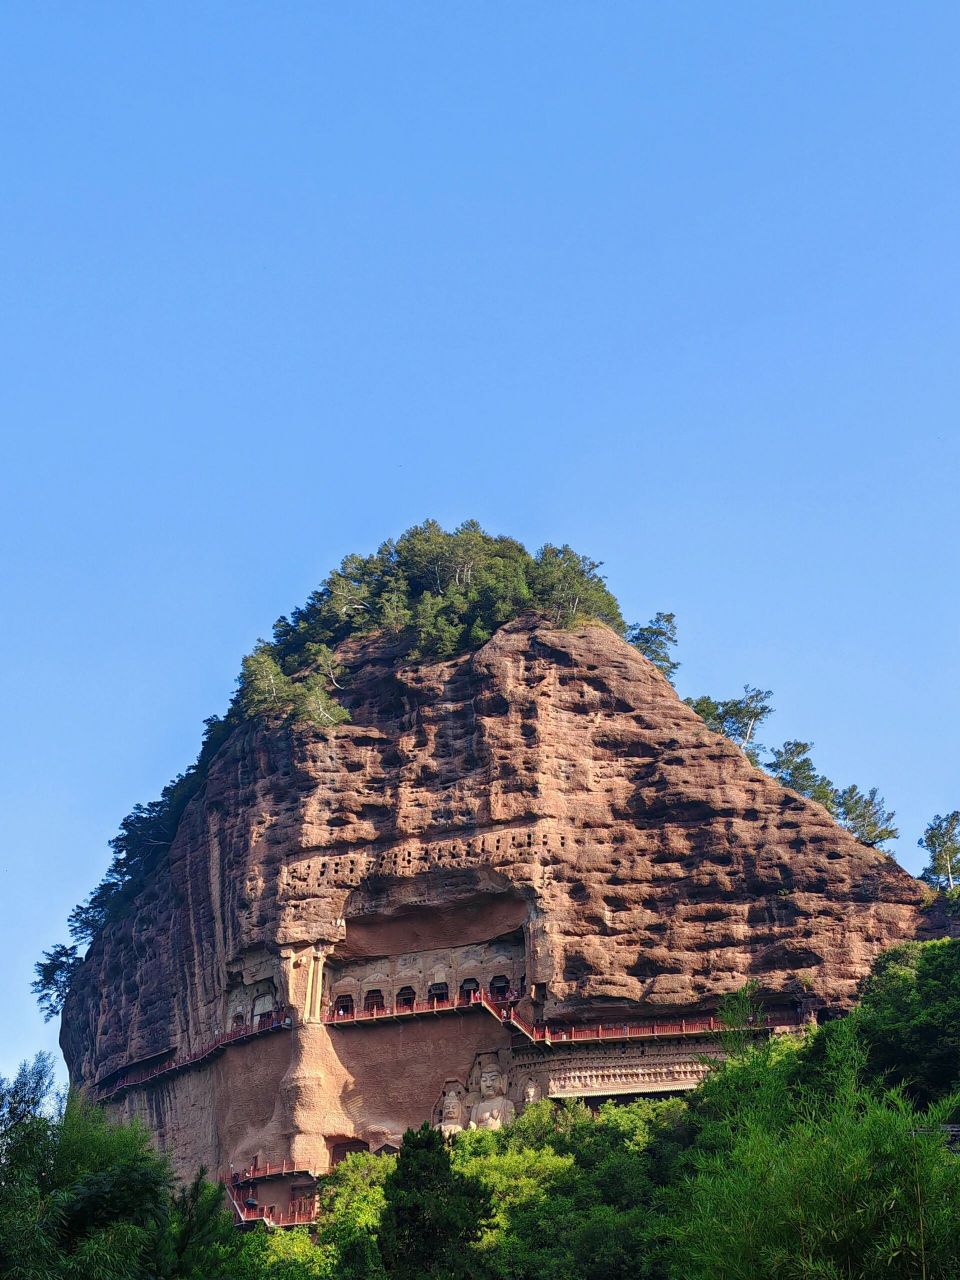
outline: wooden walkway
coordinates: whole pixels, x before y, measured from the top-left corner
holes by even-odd
[[[288,1012],[280,1012],[267,1022],[260,1018],[256,1024],[244,1024],[225,1033],[203,1046],[194,1054],[175,1058],[138,1071],[132,1070],[125,1071],[118,1079],[105,1085],[95,1086],[97,1101],[104,1101],[114,1097],[130,1088],[153,1083],[172,1074],[183,1071],[210,1059],[222,1052],[231,1045],[251,1040],[257,1037],[292,1029],[294,1020]]]
[[[238,1226],[250,1225],[263,1221],[269,1226],[285,1228],[311,1224],[315,1221],[317,1214],[317,1205],[312,1199],[309,1203],[296,1205],[285,1211],[279,1210],[270,1210],[269,1206],[258,1205],[254,1207],[244,1204],[229,1185],[222,1184]]]
[[[417,1001],[397,1007],[383,1005],[372,1009],[346,1012],[331,1010],[323,1018],[328,1026],[339,1028],[371,1025],[446,1014],[461,1014],[473,1009],[484,1009],[500,1022],[513,1028],[534,1043],[548,1046],[601,1041],[622,1041],[720,1034],[727,1028],[714,1016],[638,1023],[615,1022],[582,1026],[528,1022],[520,1016],[510,1002],[494,1000],[482,991],[454,1001]],[[778,1029],[799,1029],[803,1023],[798,1016],[774,1015],[759,1019],[745,1029],[760,1032]]]

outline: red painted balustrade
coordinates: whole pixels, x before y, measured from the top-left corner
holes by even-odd
[[[496,1001],[480,991],[455,1001],[418,1001],[398,1007],[384,1005],[373,1009],[344,1012],[330,1009],[323,1020],[330,1026],[345,1026],[366,1024],[422,1015],[461,1011],[473,1007],[482,1007],[502,1022],[510,1024],[534,1042],[548,1044],[711,1034],[724,1031],[723,1023],[712,1016],[640,1023],[619,1023],[563,1026],[528,1022],[520,1016],[509,1001]],[[798,1028],[803,1024],[798,1016],[770,1015],[748,1025],[746,1030],[767,1031],[782,1027]]]
[[[150,1083],[160,1078],[196,1065],[214,1056],[233,1044],[251,1039],[258,1036],[292,1028],[294,1020],[288,1011],[281,1010],[269,1015],[261,1015],[255,1023],[246,1023],[233,1028],[204,1045],[193,1054],[174,1058],[141,1070],[124,1072],[118,1079],[102,1086],[97,1086],[97,1100],[103,1101],[128,1088]]]
[[[306,1197],[292,1202],[287,1210],[277,1210],[264,1205],[250,1206],[244,1204],[231,1188],[225,1185],[224,1189],[228,1200],[239,1225],[264,1221],[276,1227],[290,1227],[300,1225],[309,1225],[315,1221],[317,1214],[317,1206],[314,1197]]]
[[[279,1161],[263,1161],[255,1160],[242,1168],[221,1172],[220,1180],[225,1184],[229,1182],[235,1185],[241,1183],[271,1178],[296,1175],[313,1176],[310,1170],[290,1159],[284,1158]]]
[[[323,1021],[329,1025],[352,1025],[357,1023],[382,1021],[428,1014],[432,1015],[460,1011],[473,1007],[480,1007],[491,1003],[488,998],[475,991],[467,996],[454,999],[439,1000],[435,999],[420,1000],[394,1005],[385,1004],[346,1012],[330,1007],[323,1016]]]

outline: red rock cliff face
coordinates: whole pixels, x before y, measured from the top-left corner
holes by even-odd
[[[326,1167],[332,1142],[359,1137],[373,1145],[428,1117],[446,1077],[466,1077],[478,1049],[506,1051],[506,1031],[482,1019],[337,1033],[322,1025],[323,1012],[341,981],[362,996],[364,980],[427,982],[433,972],[456,976],[468,966],[516,963],[528,992],[529,1017],[573,1020],[714,1008],[719,996],[754,978],[775,1002],[810,991],[824,1004],[847,1004],[879,950],[918,932],[920,886],[885,856],[858,844],[817,805],[779,787],[724,738],[709,731],[651,665],[603,626],[564,631],[527,618],[505,626],[478,652],[439,662],[406,664],[371,642],[343,647],[351,722],[330,732],[251,726],[236,733],[214,761],[204,790],[185,813],[168,862],[122,923],[111,925],[93,945],[65,1009],[61,1042],[75,1083],[109,1082],[123,1068],[194,1051],[219,1035],[236,1015],[274,998],[295,1012],[294,1031],[230,1049],[210,1063],[123,1095],[116,1107],[147,1119],[185,1168],[292,1154],[316,1169]]]

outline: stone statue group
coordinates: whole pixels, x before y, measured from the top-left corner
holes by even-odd
[[[465,1129],[499,1130],[515,1118],[517,1106],[508,1095],[506,1078],[495,1058],[477,1063],[470,1077],[475,1081],[475,1088],[469,1091],[459,1080],[447,1079],[434,1112],[434,1127],[439,1128],[446,1138]],[[520,1100],[522,1106],[538,1101],[542,1095],[539,1084],[531,1076],[522,1085]]]

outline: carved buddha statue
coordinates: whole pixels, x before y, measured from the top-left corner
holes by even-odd
[[[533,1077],[529,1077],[525,1083],[523,1091],[522,1099],[524,1106],[539,1102],[542,1096],[542,1092],[539,1084]]]
[[[449,1092],[443,1095],[441,1114],[441,1119],[439,1127],[444,1137],[449,1137],[462,1130],[463,1109],[460,1097],[456,1092]]]
[[[479,1085],[480,1099],[471,1109],[469,1128],[497,1130],[513,1121],[515,1114],[514,1103],[506,1096],[503,1077],[499,1068],[490,1066],[481,1071]]]

